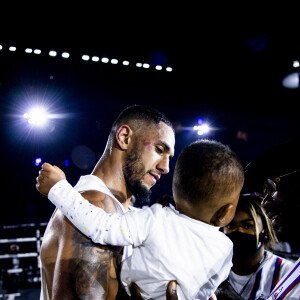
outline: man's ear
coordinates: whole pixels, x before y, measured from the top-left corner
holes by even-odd
[[[121,150],[127,150],[129,144],[131,140],[132,135],[132,131],[130,127],[127,125],[121,125],[117,131],[116,136],[116,140]]]
[[[223,227],[229,224],[232,220],[235,214],[236,208],[233,204],[226,204],[217,210],[217,211],[214,215],[211,220],[211,223],[219,227]]]

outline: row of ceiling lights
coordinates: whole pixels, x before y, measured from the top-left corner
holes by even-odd
[[[106,57],[90,56],[85,54],[80,58],[84,61],[88,61],[90,60],[94,62],[98,62],[100,61],[103,63],[119,64],[120,63],[118,59],[112,58],[114,59],[110,59]],[[32,53],[40,55],[43,52],[39,49],[25,48],[25,53]],[[136,67],[148,69],[150,68],[150,64],[137,62],[135,65]],[[155,70],[163,70],[163,69],[168,72],[172,72],[174,70],[170,67],[163,68],[161,65],[157,65],[153,68],[155,68]],[[62,58],[66,59],[70,58],[70,53],[68,52],[62,52],[61,55]],[[50,50],[48,54],[52,57],[56,57],[58,55],[57,51],[53,50]],[[8,50],[12,52],[14,52],[18,49],[14,46],[10,46],[9,45]],[[121,61],[122,65],[126,66],[130,65],[129,61],[125,60]],[[0,45],[0,50],[2,50],[4,46]]]

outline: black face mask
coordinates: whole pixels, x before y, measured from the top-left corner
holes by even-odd
[[[252,256],[261,248],[263,239],[264,239],[264,232],[261,233],[260,232],[258,246],[256,240],[256,235],[254,235],[238,232],[240,231],[235,231],[228,234],[227,235],[228,239],[229,237],[233,243],[233,258],[240,259],[246,259],[251,257]]]

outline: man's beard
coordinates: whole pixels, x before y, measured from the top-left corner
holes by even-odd
[[[124,165],[123,170],[124,175],[126,184],[129,189],[132,193],[142,204],[146,205],[150,203],[150,199],[151,191],[147,186],[143,185],[141,180],[145,174],[145,168],[141,160],[138,147],[134,147],[134,149],[128,156]]]

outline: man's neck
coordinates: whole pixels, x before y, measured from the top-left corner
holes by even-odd
[[[112,162],[112,159],[107,158],[105,159],[101,159],[96,166],[92,173],[92,175],[99,177],[104,183],[111,192],[124,207],[126,211],[131,203],[130,199],[132,195],[127,189],[122,170],[120,162],[117,164]]]

